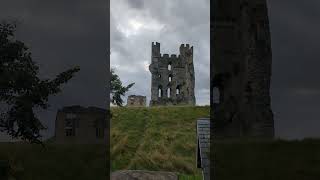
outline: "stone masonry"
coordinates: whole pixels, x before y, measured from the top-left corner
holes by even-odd
[[[112,172],[111,176],[111,180],[178,180],[178,176],[176,173],[172,172],[154,171],[136,170],[122,170],[118,171]]]
[[[195,105],[196,103],[194,92],[195,84],[195,78],[193,60],[193,47],[190,47],[188,43],[187,45],[182,44],[180,47],[180,55],[176,55],[174,54],[170,56],[167,54],[160,55],[160,43],[156,42],[157,43],[152,42],[151,63],[149,69],[152,75],[151,90],[151,95],[150,106],[165,105]]]
[[[87,108],[79,106],[69,106],[58,110],[56,119],[55,130],[55,139],[56,143],[60,143],[64,144],[64,143],[87,144],[105,144],[108,142],[107,135],[108,132],[107,127],[108,114],[106,110],[101,108],[93,107],[89,107]]]
[[[271,63],[272,63],[271,42],[269,27],[268,13],[266,0],[215,0],[213,6],[213,27],[211,27],[213,44],[211,53],[213,61],[212,60],[213,75],[211,81],[211,92],[217,91],[219,101],[213,105],[213,111],[214,135],[218,137],[237,137],[242,136],[265,137],[274,137],[274,123],[270,100]]]
[[[212,172],[213,171],[210,172],[210,119],[208,118],[199,118],[197,121],[196,133],[197,135],[197,151],[196,149],[197,155],[197,167],[202,169],[203,179],[204,180],[210,180],[210,175]]]
[[[146,105],[146,96],[134,95],[130,95],[129,97],[128,95],[127,103],[127,107],[145,107]]]

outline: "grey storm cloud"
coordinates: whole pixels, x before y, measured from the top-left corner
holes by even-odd
[[[6,1],[1,1],[0,10],[0,20],[13,20],[18,22],[17,30],[16,34],[18,39],[26,43],[30,50],[33,59],[40,67],[40,78],[54,78],[58,73],[79,65],[81,69],[76,76],[63,86],[63,92],[49,98],[49,103],[51,106],[47,111],[39,111],[38,115],[48,128],[45,137],[54,135],[54,123],[57,110],[65,106],[71,105],[96,106],[106,108],[108,104],[106,101],[108,96],[106,86],[107,88],[108,61],[107,57],[109,49],[109,40],[108,36],[109,30],[109,17],[107,1],[101,0],[88,1],[86,0],[51,1],[31,0],[10,0]]]
[[[144,7],[144,1],[142,0],[127,0],[127,3],[131,6],[129,7],[140,9]]]
[[[319,111],[320,105],[320,85],[319,81],[320,73],[319,69],[320,63],[319,59],[320,55],[319,47],[320,35],[320,24],[317,23],[320,17],[320,2],[316,0],[303,1],[293,0],[284,0],[280,1],[272,0],[268,0],[269,10],[269,15],[272,39],[273,61],[273,70],[271,87],[272,101],[272,106],[274,113],[276,135],[280,137],[287,138],[319,137],[320,133],[319,129],[320,125]]]
[[[197,104],[203,105],[209,104],[210,70],[210,49],[210,31],[209,27],[210,19],[210,5],[208,0],[200,0],[196,3],[191,0],[178,0],[174,1],[168,0],[163,1],[149,0],[111,0],[111,67],[115,68],[120,77],[125,84],[135,82],[135,85],[127,95],[134,94],[146,95],[148,100],[150,100],[151,74],[148,69],[151,59],[151,42],[160,42],[161,46],[161,53],[178,54],[180,44],[189,44],[194,46],[194,58],[196,81],[196,94]]]

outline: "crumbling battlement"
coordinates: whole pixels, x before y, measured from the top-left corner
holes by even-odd
[[[161,55],[160,50],[160,43],[156,42],[157,43],[152,42],[151,63],[149,69],[152,75],[151,94],[150,106],[161,105],[195,105],[194,87],[195,87],[194,67],[193,62],[193,48],[188,44],[182,44],[179,49],[181,53],[177,56],[176,54],[165,54]]]

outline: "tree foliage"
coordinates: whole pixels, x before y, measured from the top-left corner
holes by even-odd
[[[111,102],[116,105],[121,107],[123,104],[122,95],[123,97],[128,90],[136,83],[132,83],[127,86],[123,86],[119,76],[116,73],[115,75],[114,69],[111,69],[111,81],[110,86],[111,98]]]
[[[1,112],[0,117],[0,131],[5,132],[14,138],[19,138],[34,143],[41,143],[40,139],[41,137],[40,131],[46,128],[36,116],[34,112],[34,108],[48,109],[48,97],[61,92],[61,85],[69,81],[80,68],[78,67],[73,68],[59,74],[53,80],[47,79],[42,80],[38,77],[39,67],[33,60],[27,46],[22,42],[15,39],[15,35],[16,25],[11,23],[3,22],[0,25],[0,102],[8,107],[8,111]]]

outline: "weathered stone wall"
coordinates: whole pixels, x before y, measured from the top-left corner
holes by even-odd
[[[213,38],[212,56],[213,60],[212,66],[213,70],[213,78],[211,82],[211,91],[215,87],[219,89],[219,103],[213,105],[213,116],[215,132],[215,136],[253,136],[274,137],[274,125],[270,102],[270,92],[271,66],[272,57],[271,50],[271,45],[268,16],[266,0],[215,0],[213,7],[213,26],[212,30]]]
[[[111,176],[111,180],[178,180],[178,176],[177,174],[173,172],[155,171],[134,170],[133,170],[122,170],[118,171],[112,172]]]
[[[132,95],[128,96],[127,102],[127,106],[130,107],[145,107],[146,105],[146,96],[139,96],[135,95]]]
[[[71,106],[69,107],[65,107],[57,112],[56,122],[55,129],[55,137],[56,143],[66,143],[89,144],[102,144],[107,143],[107,134],[108,132],[106,127],[107,119],[107,111],[103,109],[92,107],[86,108],[79,106]],[[73,135],[67,136],[66,131],[67,126],[70,127],[66,123],[66,119],[70,119]],[[101,131],[99,132],[101,136],[97,137],[97,131]]]
[[[194,69],[193,60],[193,47],[190,47],[188,43],[187,45],[182,44],[180,47],[180,55],[176,55],[160,54],[160,43],[152,43],[152,50],[151,63],[149,69],[152,75],[151,90],[151,95],[150,106],[161,105],[195,105],[196,102],[194,93],[195,81]]]
[[[208,118],[201,118],[197,120],[197,125],[196,129],[197,135],[197,167],[202,169],[203,175],[203,179],[206,180],[210,180],[210,134],[210,119]]]

